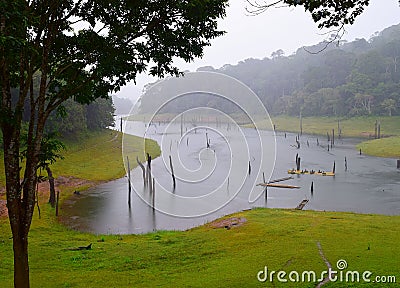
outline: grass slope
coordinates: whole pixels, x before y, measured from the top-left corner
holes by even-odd
[[[65,158],[64,160],[58,160],[55,164],[51,166],[55,177],[62,176],[71,176],[91,181],[105,181],[115,179],[122,177],[125,173],[124,167],[122,161],[122,134],[116,131],[110,130],[103,130],[96,132],[91,132],[80,136],[79,138],[65,141],[67,150],[62,153]],[[154,158],[160,155],[160,149],[156,142],[151,140],[146,140],[144,145],[143,138],[129,135],[125,135],[124,141],[129,144],[129,147],[142,147],[146,144],[146,149]],[[131,166],[136,167],[136,161],[133,160],[138,156],[144,161],[143,150],[133,148],[129,152],[132,157]],[[5,185],[4,167],[4,163],[2,159],[0,162],[0,187]],[[3,157],[2,152],[0,156]]]
[[[381,134],[384,136],[400,136],[400,116],[394,116],[390,117],[386,116],[372,116],[368,117],[339,118],[335,117],[303,117],[302,121],[303,123],[303,133],[310,134],[326,135],[327,132],[332,133],[332,129],[335,129],[335,134],[338,135],[338,119],[340,119],[340,125],[343,137],[359,137],[368,138],[370,134],[373,138],[375,131],[375,121],[378,120],[381,124]],[[300,122],[298,117],[280,116],[272,117],[272,122],[276,125],[276,129],[279,131],[295,132],[296,133],[300,132]],[[263,123],[261,123],[262,128]]]
[[[398,242],[400,235],[400,217],[362,215],[343,213],[267,209],[257,209],[236,214],[235,216],[246,217],[248,221],[241,226],[227,230],[223,228],[215,229],[207,225],[183,232],[160,232],[143,235],[110,235],[104,236],[81,233],[69,230],[59,224],[49,214],[50,210],[46,205],[40,221],[35,214],[29,240],[32,287],[285,287],[316,287],[313,283],[259,283],[256,278],[257,272],[267,266],[271,270],[297,271],[314,270],[319,274],[327,268],[320,255],[316,243],[320,242],[324,254],[335,269],[338,259],[345,259],[349,265],[349,269],[361,271],[370,270],[376,275],[395,275],[400,282],[400,270]],[[0,222],[0,287],[12,287],[12,242],[8,224],[3,218]],[[88,245],[93,242],[93,249],[86,251],[72,251],[68,248]],[[344,287],[342,283],[330,283],[324,287]],[[369,287],[377,287],[376,283],[371,283]]]
[[[60,224],[54,217],[54,210],[42,199],[40,220],[36,211],[29,236],[30,262],[32,287],[255,287],[315,287],[315,283],[259,283],[256,278],[257,272],[267,266],[271,270],[297,271],[314,270],[319,274],[327,268],[319,253],[316,242],[320,243],[325,255],[335,269],[336,260],[345,259],[349,264],[349,269],[361,271],[370,270],[376,275],[395,275],[400,282],[400,270],[398,242],[400,235],[400,216],[360,215],[349,213],[342,213],[265,209],[259,209],[238,213],[234,216],[248,218],[242,226],[227,230],[223,228],[215,229],[208,225],[182,232],[159,232],[143,235],[96,235],[72,231]],[[83,174],[89,180],[110,179],[124,174],[121,161],[120,133],[106,131],[80,140],[80,144],[70,145],[65,159],[53,168],[58,175],[68,175],[82,178]],[[8,220],[3,218],[0,222],[0,287],[12,287],[13,271],[12,240]],[[93,242],[93,250],[71,252],[70,248],[85,246]],[[330,283],[323,287],[359,287],[355,284]],[[73,186],[61,191],[63,195],[71,193]],[[151,146],[155,154],[160,153],[156,146]],[[135,141],[144,141],[132,137],[132,148]],[[370,283],[369,287],[380,287],[375,283]],[[80,161],[86,161],[85,165],[76,165]]]
[[[400,116],[395,116],[391,117],[385,116],[378,117],[372,116],[370,117],[359,117],[340,119],[340,125],[343,137],[348,137],[367,138],[374,137],[375,133],[375,121],[378,120],[381,124],[381,137],[390,137],[376,140],[370,140],[362,143],[356,148],[362,149],[365,154],[382,157],[400,157]],[[333,128],[335,130],[335,135],[338,136],[338,118],[332,117],[303,117],[303,133],[307,134],[326,135],[327,131],[331,136]],[[284,131],[298,133],[300,132],[300,122],[298,117],[278,116],[272,119],[277,131]],[[269,122],[266,120],[259,123],[260,127],[270,127]]]
[[[358,149],[362,149],[363,152],[367,154],[376,156],[385,157],[399,158],[400,160],[400,138],[398,135],[397,137],[393,137],[373,140],[367,141],[362,143],[357,146]]]

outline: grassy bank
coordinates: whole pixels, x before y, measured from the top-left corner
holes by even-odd
[[[320,242],[324,254],[334,268],[338,259],[345,259],[349,264],[349,269],[360,271],[368,270],[374,273],[372,277],[395,275],[400,282],[400,272],[398,241],[400,234],[400,216],[359,215],[350,213],[321,212],[267,209],[259,209],[238,213],[234,216],[248,219],[243,225],[229,230],[206,225],[183,232],[160,232],[143,235],[95,235],[73,231],[60,224],[54,216],[54,211],[43,197],[41,207],[41,220],[35,212],[29,239],[30,261],[32,287],[257,287],[316,287],[313,283],[258,283],[256,273],[266,266],[271,270],[297,271],[314,270],[318,274],[327,269],[317,246]],[[60,161],[53,169],[57,175],[72,176],[94,181],[111,179],[125,174],[121,159],[121,135],[113,130],[89,135],[78,140],[75,144],[69,143],[64,162]],[[0,220],[0,287],[12,287],[12,266],[13,260],[11,234],[7,218]],[[133,148],[142,146],[142,139],[133,137],[128,141],[133,153],[140,153]],[[71,249],[93,243],[93,249],[77,251]],[[160,152],[153,141],[146,146],[156,154]],[[73,187],[61,188],[63,195],[71,195]],[[342,283],[331,284],[323,287],[344,287]],[[375,282],[370,287],[377,287]]]
[[[363,152],[367,154],[382,157],[400,158],[400,138],[398,135],[397,137],[393,137],[381,139],[372,140],[361,143],[357,146],[358,149],[362,149]]]
[[[102,130],[104,131],[92,132],[79,136],[78,138],[64,141],[67,148],[62,154],[65,158],[56,162],[52,167],[53,173],[55,177],[62,176],[70,176],[91,181],[105,181],[115,179],[122,177],[125,173],[124,167],[122,161],[122,134],[116,131],[110,130]],[[133,147],[143,147],[143,138],[126,135],[124,140],[132,149],[130,154],[134,160],[137,154],[143,161],[143,150]],[[151,140],[146,140],[146,150],[154,157],[160,156],[160,149],[156,142]],[[4,163],[0,160],[0,186],[4,186],[5,181],[4,176]],[[136,167],[136,161],[132,161],[131,166]]]
[[[357,149],[362,149],[364,153],[372,156],[387,157],[400,157],[400,116],[395,116],[391,117],[385,116],[373,117],[337,118],[333,117],[303,117],[302,121],[303,133],[315,135],[325,135],[328,131],[331,135],[334,128],[336,136],[338,136],[338,119],[340,120],[340,127],[343,137],[352,137],[368,139],[374,137],[375,133],[375,121],[378,120],[381,124],[381,135],[383,139],[365,141],[357,146]],[[300,121],[298,117],[278,116],[272,119],[277,131],[284,131],[298,133],[300,132]],[[270,126],[266,120],[259,123],[261,128]]]
[[[370,117],[355,117],[351,118],[323,117],[303,117],[302,121],[303,133],[309,134],[326,135],[327,132],[331,133],[333,128],[338,136],[338,118],[340,121],[340,126],[343,137],[356,137],[369,138],[370,134],[373,138],[375,131],[375,121],[378,120],[381,124],[381,135],[386,136],[400,136],[400,116],[395,116],[391,117],[385,116],[372,116]],[[300,122],[298,117],[280,116],[272,117],[273,124],[275,124],[278,131],[283,131],[299,133],[300,131]],[[265,123],[260,123],[261,127],[265,126],[266,120]]]
[[[297,271],[314,270],[318,274],[328,269],[318,252],[317,241],[321,244],[323,253],[335,269],[338,259],[346,260],[351,270],[363,271],[368,270],[374,272],[373,276],[395,275],[400,282],[400,272],[398,241],[400,234],[400,217],[362,215],[342,213],[260,209],[235,214],[248,220],[243,225],[229,230],[222,228],[213,228],[207,225],[183,232],[160,232],[144,235],[110,235],[104,236],[81,233],[69,230],[56,222],[49,214],[49,209],[46,205],[43,209],[41,221],[35,215],[30,235],[30,256],[32,287],[316,287],[308,283],[267,283],[259,284],[256,278],[257,272],[267,266],[271,270]],[[0,221],[0,287],[12,287],[12,251],[9,227],[5,219]],[[73,251],[69,248],[88,245],[93,242],[93,249],[85,251]],[[327,284],[325,287],[343,287],[344,283]],[[376,283],[369,286],[377,287]]]

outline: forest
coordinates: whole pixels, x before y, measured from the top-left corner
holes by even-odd
[[[114,125],[114,118],[113,118],[115,110],[111,96],[110,98],[99,98],[95,101],[87,105],[83,105],[77,102],[73,99],[69,99],[55,111],[51,113],[45,127],[46,134],[51,134],[56,133],[59,137],[66,138],[75,136],[88,131],[92,131],[109,127]],[[26,100],[23,119],[25,122],[29,120],[30,114],[29,104]],[[12,96],[15,100],[19,92],[19,89],[12,89]],[[38,87],[34,86],[34,93],[37,93]]]
[[[400,25],[394,25],[379,33],[375,33],[368,41],[364,39],[357,39],[351,42],[341,41],[325,41],[313,46],[300,48],[292,55],[284,57],[284,51],[280,50],[273,52],[271,57],[262,59],[249,59],[242,61],[236,65],[226,65],[216,71],[211,67],[199,68],[199,71],[215,71],[235,77],[246,84],[258,95],[272,115],[283,114],[296,116],[301,113],[305,116],[349,116],[372,115],[399,115],[400,95]]]
[[[196,71],[208,71],[222,73],[233,77],[241,81],[251,88],[258,96],[272,115],[285,115],[298,116],[301,112],[302,116],[338,116],[347,117],[367,115],[400,115],[400,24],[390,27],[379,33],[373,34],[369,40],[357,39],[351,42],[340,40],[333,41],[336,35],[332,35],[332,41],[324,41],[313,46],[299,48],[296,52],[286,57],[282,49],[273,52],[270,57],[262,59],[247,59],[235,65],[227,64],[219,69],[215,69],[211,66],[201,67]],[[188,109],[188,106],[206,106],[219,109],[223,107],[225,112],[232,113],[238,111],[230,104],[224,103],[222,99],[208,95],[201,97],[191,97],[189,101],[182,100],[171,107],[171,112]],[[145,113],[154,102],[154,95],[145,95],[141,99],[141,111]],[[147,85],[147,92],[151,85]]]

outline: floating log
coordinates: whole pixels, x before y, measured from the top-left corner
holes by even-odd
[[[305,200],[301,200],[303,201],[294,209],[298,210],[302,210],[304,207],[309,201],[308,199],[303,199]]]
[[[297,189],[301,188],[298,186],[282,184],[268,183],[260,183],[256,185],[259,186],[268,187],[279,188],[296,189]]]
[[[291,177],[287,177],[273,180],[269,181],[268,184],[270,184],[280,182],[289,180],[294,179],[294,178],[290,176]],[[265,184],[265,178],[263,178],[264,182]]]

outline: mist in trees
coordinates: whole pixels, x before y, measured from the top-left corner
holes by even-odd
[[[373,35],[368,41],[364,39],[357,39],[351,42],[341,41],[334,43],[321,42],[313,46],[300,48],[292,55],[286,56],[284,51],[280,49],[263,59],[246,59],[235,65],[226,64],[221,69],[215,69],[211,66],[201,67],[197,71],[212,71],[221,73],[234,77],[248,85],[260,98],[272,115],[283,114],[298,116],[301,111],[303,116],[349,116],[372,115],[400,115],[400,25],[395,25]],[[223,107],[229,104],[217,99],[211,101],[207,96],[191,98],[191,105],[201,105],[224,108],[228,113],[236,111],[230,107]],[[189,103],[182,101],[166,112],[173,112],[177,109],[186,109]],[[141,105],[142,111],[146,111],[146,106],[151,105],[150,97],[143,97]],[[323,51],[315,54],[309,52],[319,51]]]

